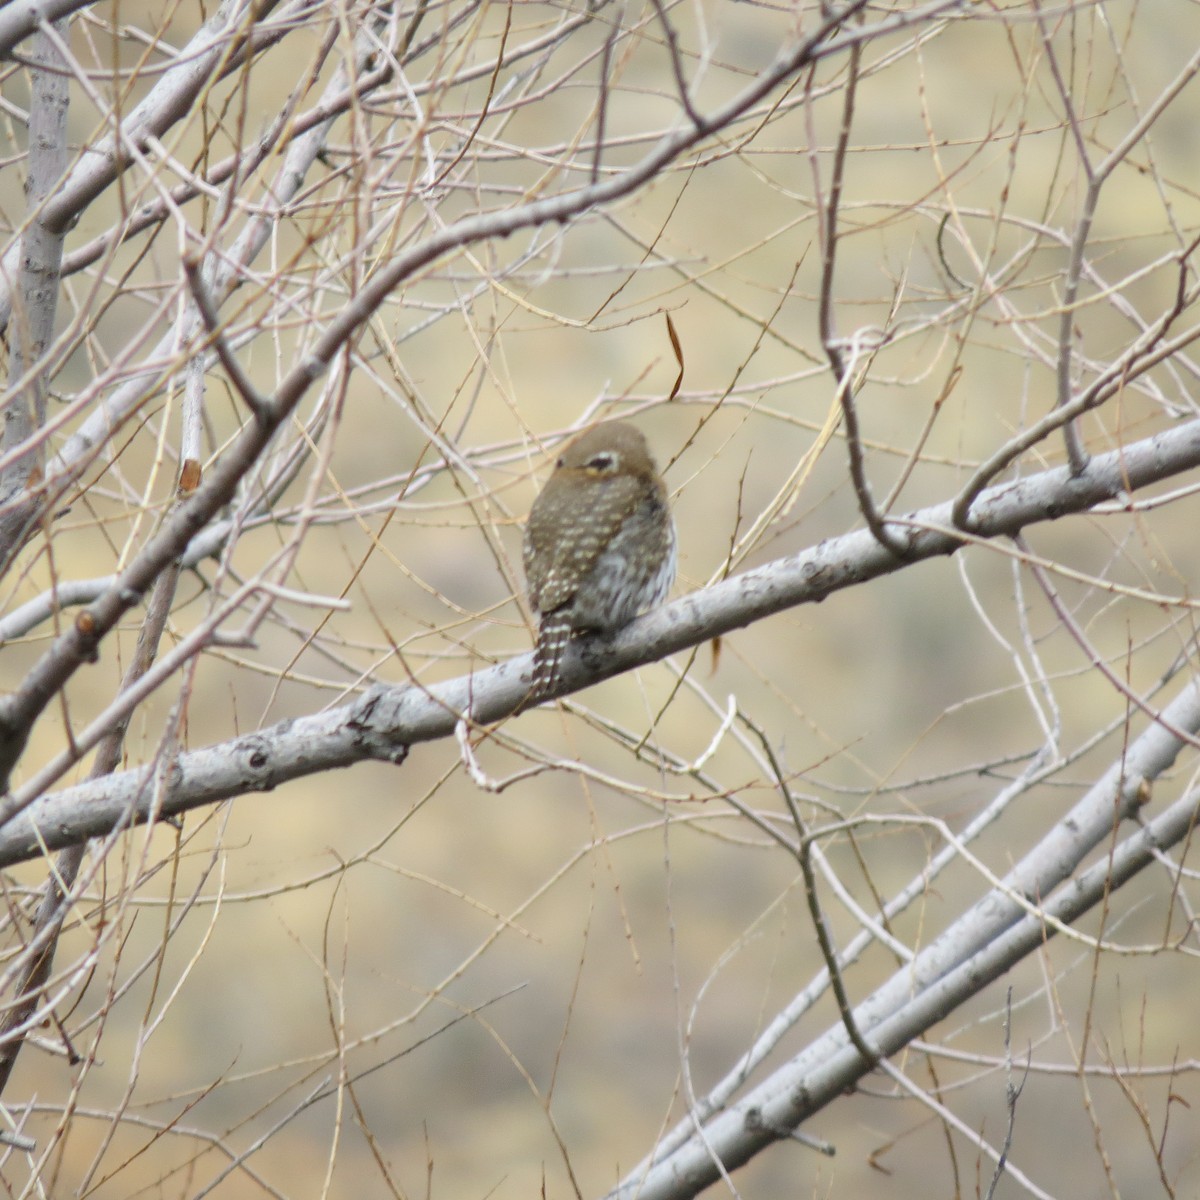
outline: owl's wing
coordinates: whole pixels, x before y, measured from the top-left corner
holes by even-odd
[[[588,575],[627,517],[638,491],[638,480],[625,476],[617,476],[598,485],[543,490],[535,502],[525,530],[523,554],[530,599],[540,613],[549,613],[570,602],[580,584]]]

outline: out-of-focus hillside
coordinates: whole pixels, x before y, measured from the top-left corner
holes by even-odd
[[[822,841],[831,869],[871,918],[944,844],[920,816],[961,829],[1042,751],[1061,763],[971,846],[980,863],[1000,875],[1095,781],[1147,719],[1092,663],[1099,656],[1139,695],[1170,670],[1193,636],[1196,499],[1184,491],[1158,507],[1078,516],[890,574],[472,734],[484,789],[452,739],[414,747],[404,764],[321,774],[121,837],[87,881],[57,957],[61,1003],[23,1052],[3,1101],[39,1150],[9,1153],[0,1172],[14,1196],[593,1197],[618,1184],[823,967],[796,859],[735,805],[794,835],[762,746],[769,744],[811,825],[880,818]],[[822,295],[852,380],[872,493],[898,514],[952,498],[981,462],[1056,406],[1063,293],[1092,169],[1121,149],[1091,221],[1071,331],[1070,387],[1081,391],[1172,306],[1199,218],[1194,87],[1179,87],[1200,36],[1195,9],[1178,4],[945,5],[924,21],[902,4],[865,9],[793,76],[619,201],[435,258],[393,292],[287,422],[226,513],[250,515],[219,552],[183,572],[162,648],[176,646],[247,580],[269,577],[194,660],[132,714],[122,764],[126,769],[341,703],[369,683],[433,685],[528,651],[532,639],[520,568],[520,526],[566,432],[594,418],[628,416],[646,432],[664,469],[680,538],[678,596],[863,525],[821,324]],[[689,119],[677,93],[674,53],[698,114],[715,114],[821,20],[807,5],[486,5],[277,7],[250,22],[262,44],[232,61],[69,231],[67,257],[170,193],[165,216],[62,281],[49,453],[107,397],[141,373],[159,375],[5,577],[1,617],[62,580],[109,576],[133,555],[174,498],[189,352],[154,348],[187,306],[179,247],[220,258],[258,216],[272,233],[220,308],[233,352],[268,393],[383,263],[457,218],[613,179]],[[1046,1195],[1149,1194],[1168,1172],[1176,1195],[1196,1187],[1190,1150],[1163,1130],[1197,1101],[1194,1075],[1095,1080],[1110,1067],[1196,1060],[1187,1004],[1192,970],[1186,877],[1165,862],[1081,929],[1151,953],[1097,953],[1095,942],[1058,939],[934,1029],[901,1067],[991,1146],[1005,1141],[1005,988],[1012,986],[1011,1051],[1025,1077],[1009,1157]],[[832,1159],[796,1143],[775,1147],[734,1177],[741,1197],[982,1192],[993,1169],[967,1136],[875,1074],[803,1129],[838,1148]],[[124,114],[179,60],[210,8],[99,4],[71,18],[70,161],[81,163],[109,127],[84,81]],[[1194,418],[1195,372],[1183,346],[1077,425],[1089,451],[1107,452]],[[14,781],[27,781],[111,703],[145,615],[135,607],[35,729]],[[391,77],[342,104],[304,183],[276,209],[286,154],[357,52],[356,78],[395,58]],[[28,73],[20,56],[7,62],[0,219],[16,239],[22,224]],[[988,887],[963,859],[887,927],[917,950]],[[208,471],[252,418],[218,364],[210,362],[199,426]],[[16,690],[73,609],[3,645],[4,687]],[[839,1020],[825,993],[754,1078]],[[881,942],[845,975],[855,1001],[900,965]],[[843,122],[849,122],[832,268],[821,235]],[[1065,461],[1057,432],[998,476],[1013,479]],[[1087,645],[1074,637],[1021,558],[1044,560]],[[6,876],[12,914],[48,876],[42,859]],[[822,896],[834,941],[845,946],[862,925],[829,888]],[[845,39],[889,19],[895,31],[863,40],[851,112]],[[247,158],[241,187],[205,174],[231,154]],[[282,112],[284,134],[260,167],[251,154]],[[678,369],[664,314],[679,332],[682,388],[668,400]],[[265,594],[271,616],[236,638]],[[55,786],[87,778],[87,754]],[[29,925],[9,928],[14,960]]]

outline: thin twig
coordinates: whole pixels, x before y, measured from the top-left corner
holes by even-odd
[[[1015,1127],[1017,1104],[1029,1074],[1030,1062],[1027,1056],[1025,1071],[1019,1084],[1014,1083],[1011,1046],[1012,1008],[1012,985],[1006,991],[1004,1029],[1004,1058],[1006,1082],[1006,1107],[1008,1115],[1005,1138],[984,1200],[993,1200],[998,1185],[1008,1166],[1008,1156],[1011,1149]]]
[[[663,29],[679,99],[685,111],[697,130],[702,130],[706,128],[705,122],[693,105],[681,58],[676,31],[670,22],[662,0],[650,0]]]
[[[833,290],[838,240],[838,224],[847,151],[853,121],[861,54],[860,43],[854,42],[850,49],[843,99],[842,119],[834,149],[830,182],[820,224],[822,262],[818,311],[819,334],[836,382],[837,400],[841,408],[849,461],[850,475],[860,510],[868,527],[880,544],[898,557],[907,555],[906,541],[888,528],[875,503],[866,473],[861,434],[855,402],[855,372],[844,358],[833,322]]]
[[[228,343],[221,326],[219,314],[204,282],[201,266],[198,260],[189,255],[183,259],[183,269],[198,311],[209,334],[213,346],[231,382],[256,419],[261,423],[270,419],[270,399],[256,388],[243,369]]]
[[[38,1004],[41,991],[50,975],[64,921],[74,899],[72,889],[83,861],[86,842],[80,842],[61,851],[44,888],[31,939],[24,949],[28,962],[13,993],[19,999],[7,1011],[0,1025],[0,1095],[4,1092],[26,1038],[20,1031],[26,1027]],[[180,571],[177,565],[160,575],[153,590],[132,660],[122,682],[122,691],[128,691],[146,674],[154,661],[173,601]],[[95,781],[110,775],[120,763],[129,716],[125,713],[116,719],[97,749],[90,776]]]
[[[866,1064],[873,1066],[879,1061],[880,1053],[868,1044],[857,1023],[843,977],[832,935],[817,892],[816,876],[811,859],[817,837],[809,832],[798,805],[768,738],[758,726],[748,723],[758,737],[778,789],[786,805],[798,835],[798,852],[796,856],[803,876],[806,901],[835,998],[842,1023],[851,1042],[858,1049]]]

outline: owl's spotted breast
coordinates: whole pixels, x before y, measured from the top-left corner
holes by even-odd
[[[664,487],[643,435],[634,426],[616,420],[591,427],[564,450],[552,475],[531,510],[524,537],[524,562],[531,602],[539,617],[539,634],[535,654],[533,679],[526,703],[533,703],[555,687],[564,650],[573,634],[593,631],[611,634],[666,598],[675,577],[676,537]]]

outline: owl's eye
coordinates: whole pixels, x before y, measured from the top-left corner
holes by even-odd
[[[617,462],[617,456],[610,452],[602,452],[589,459],[586,465],[587,471],[599,474],[606,474],[611,472],[615,469]]]

